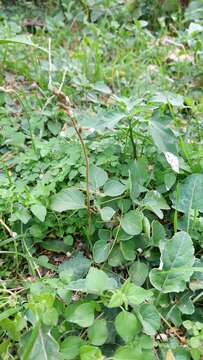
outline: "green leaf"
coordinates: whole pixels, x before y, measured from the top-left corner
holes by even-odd
[[[90,165],[90,188],[94,191],[98,190],[98,189],[104,185],[108,178],[107,172],[103,170],[103,169],[99,167],[94,165]]]
[[[127,261],[132,261],[134,260],[136,256],[135,249],[135,243],[133,239],[132,240],[124,241],[123,240],[120,244],[121,251],[124,257]]]
[[[42,242],[41,246],[45,249],[53,252],[62,253],[66,253],[68,251],[68,247],[64,242],[60,240],[56,240],[52,239],[53,240],[46,240]]]
[[[143,262],[137,261],[133,263],[129,269],[129,273],[131,281],[136,285],[138,286],[142,286],[146,279],[148,275],[148,266]]]
[[[165,242],[163,247],[160,248],[161,252],[161,264],[159,269],[152,269],[149,275],[152,285],[157,289],[165,293],[174,292],[179,292],[184,290],[186,286],[186,283],[190,278],[193,272],[192,269],[186,272],[179,270],[179,268],[191,268],[194,262],[194,249],[192,241],[189,235],[185,232],[176,233],[172,239]],[[170,271],[173,270],[173,272]]]
[[[119,245],[115,245],[111,251],[109,256],[108,257],[108,264],[113,267],[122,266],[120,265],[124,264],[125,260],[120,249],[120,247]]]
[[[103,357],[100,349],[94,346],[87,345],[83,345],[80,349],[80,360],[103,360]]]
[[[155,246],[159,246],[161,241],[165,240],[166,234],[164,226],[158,221],[156,220],[155,219],[152,223],[152,236],[151,241],[152,239],[152,244]]]
[[[182,95],[177,94],[169,92],[161,92],[163,93],[159,93],[150,100],[153,102],[167,104],[169,103],[170,104],[173,106],[184,107],[184,99]]]
[[[146,191],[144,187],[143,186],[146,181],[147,181],[149,174],[147,171],[147,165],[145,160],[143,159],[138,159],[140,160],[135,160],[131,167],[129,171],[130,189],[130,194],[131,198],[133,201],[137,199],[141,192]]]
[[[159,122],[157,121],[151,120],[149,124],[149,131],[151,135],[155,145],[160,151],[161,152],[166,153],[164,152],[169,152],[175,155],[177,154],[177,140],[172,131],[168,128],[167,128]]]
[[[94,294],[100,295],[106,290],[110,290],[114,289],[117,285],[117,281],[112,278],[108,277],[108,275],[103,271],[93,267],[91,267],[87,275],[85,283],[87,289],[89,293]]]
[[[58,314],[57,310],[53,307],[49,308],[47,308],[43,314],[42,316],[42,320],[45,325],[50,326],[56,326],[58,322]]]
[[[139,332],[140,328],[139,322],[134,314],[126,311],[121,311],[117,316],[115,320],[115,326],[116,330],[118,333],[126,343],[132,341],[136,334]]]
[[[144,355],[141,349],[142,348],[136,345],[138,344],[128,344],[130,345],[123,346],[118,348],[115,353],[113,359],[116,360],[143,360],[143,355]],[[147,359],[147,360],[151,360],[148,356]]]
[[[121,225],[122,229],[128,234],[131,235],[137,235],[141,233],[142,229],[142,224],[143,214],[140,212],[136,210],[132,210],[125,214],[121,220]]]
[[[63,263],[59,265],[59,273],[64,272],[65,270],[67,278],[69,276],[70,278],[70,275],[73,280],[79,279],[87,274],[88,271],[91,265],[91,261],[82,254],[83,253],[78,252],[68,260],[64,261]]]
[[[139,308],[139,315],[138,317],[143,327],[143,331],[148,335],[154,336],[159,329],[161,324],[160,317],[157,311],[155,306],[151,304],[141,304]]]
[[[117,236],[117,240],[120,241],[127,241],[133,238],[133,235],[130,235],[128,234],[121,228],[118,229],[118,227],[113,230],[115,231],[114,236],[118,235]]]
[[[33,214],[42,222],[44,222],[46,215],[47,212],[45,207],[41,204],[34,204],[36,205],[32,205],[30,209]]]
[[[30,344],[29,351],[24,352],[23,356],[22,357],[23,360],[48,360],[46,359],[53,360],[59,360],[60,358],[59,350],[59,346],[55,339],[44,328],[40,326],[37,330],[34,334],[35,335],[32,340],[34,341],[30,342],[30,337],[32,337],[33,331],[35,332],[35,329],[30,333],[27,341],[25,342]]]
[[[105,241],[101,240],[95,242],[93,249],[93,257],[95,262],[97,263],[101,263],[107,260],[110,248],[110,244]]]
[[[162,195],[157,191],[149,191],[145,196],[144,200],[143,201],[143,205],[148,209],[154,212],[158,217],[162,219],[163,217],[163,213],[161,209],[166,209],[166,210],[170,209],[166,201]]]
[[[92,345],[100,346],[103,345],[106,341],[108,337],[108,332],[106,320],[102,319],[98,319],[96,320],[95,320],[92,326],[88,328],[88,337]]]
[[[101,217],[103,221],[107,222],[111,220],[111,219],[115,213],[115,210],[112,208],[108,206],[106,207],[105,207],[101,209],[100,210]]]
[[[33,43],[30,37],[27,37],[23,35],[17,35],[17,36],[10,38],[0,39],[0,44],[19,44],[31,46],[41,50],[44,52],[46,52],[48,55],[48,51],[46,49],[39,46]]]
[[[151,290],[147,290],[132,283],[128,282],[126,282],[123,286],[123,287],[122,291],[125,295],[129,304],[133,307],[134,306],[136,306],[144,302],[144,301],[151,300],[149,299],[153,296],[153,292]]]
[[[94,321],[94,314],[95,306],[93,302],[87,302],[89,303],[84,303],[75,307],[76,308],[70,308],[70,311],[67,311],[66,316],[66,320],[70,322],[74,323],[81,327],[88,327],[92,325]]]
[[[123,293],[121,289],[119,289],[114,292],[114,293],[111,297],[110,301],[108,305],[109,308],[119,307],[122,306],[122,305],[124,301]]]
[[[170,152],[164,152],[164,153],[166,160],[171,167],[174,172],[179,173],[180,164],[179,163],[179,158],[177,156]]]
[[[64,189],[62,190],[58,193],[53,196],[52,195],[51,204],[51,209],[58,212],[62,212],[68,210],[76,210],[80,209],[85,208],[85,203],[83,193],[77,189],[73,188],[67,188],[69,189]]]
[[[74,359],[78,356],[80,352],[80,348],[84,342],[79,336],[70,336],[66,338],[65,339],[61,344],[61,348],[60,349],[64,359],[66,360],[70,360]]]
[[[167,191],[169,191],[174,184],[176,180],[176,175],[173,173],[166,173],[164,176],[164,183]]]
[[[179,300],[178,298],[177,306],[179,310],[180,310],[182,314],[185,314],[190,315],[194,313],[195,309],[194,305],[191,299],[191,295],[188,293],[183,293]]]
[[[116,180],[109,180],[104,186],[104,194],[108,196],[113,197],[120,196],[125,190],[126,188],[127,187],[118,181]]]
[[[175,197],[174,195],[173,204],[174,206],[177,210],[187,214],[191,212],[191,210],[198,210],[202,212],[203,212],[203,174],[192,174],[187,177],[179,186],[179,194],[177,202],[176,203]]]
[[[194,291],[203,289],[203,271],[201,272],[194,272],[191,277],[190,280],[189,286],[192,291]],[[195,259],[194,267],[199,267],[203,269],[203,257],[199,258],[201,259]]]

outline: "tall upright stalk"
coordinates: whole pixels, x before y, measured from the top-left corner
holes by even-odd
[[[78,138],[81,145],[82,151],[84,156],[86,172],[86,198],[88,217],[88,240],[90,239],[91,235],[92,220],[91,211],[90,189],[90,166],[87,148],[81,134],[80,130],[77,125],[77,122],[74,117],[74,113],[69,98],[59,89],[60,90],[53,88],[51,89],[53,93],[57,98],[59,106],[61,106],[64,110],[69,118]]]

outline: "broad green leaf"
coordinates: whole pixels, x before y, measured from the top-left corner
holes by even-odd
[[[126,186],[121,183],[117,180],[109,180],[104,186],[104,194],[108,196],[113,197],[120,196],[125,191],[126,187]]]
[[[88,337],[90,342],[94,345],[99,346],[103,345],[106,341],[108,337],[108,332],[106,320],[102,319],[96,319],[91,327],[88,328]]]
[[[155,219],[152,223],[152,238],[151,238],[153,246],[159,246],[161,241],[165,240],[166,234],[164,226],[158,221],[156,220]]]
[[[200,290],[203,289],[203,271],[201,272],[194,272],[191,277],[190,280],[189,286],[192,291]],[[199,267],[203,269],[203,257],[199,258],[201,259],[196,258],[195,260],[194,267]]]
[[[90,165],[90,186],[93,191],[95,191],[97,190],[105,184],[108,178],[107,172],[103,170],[103,169],[99,167],[94,165]]]
[[[66,316],[66,320],[70,322],[74,323],[81,327],[88,327],[92,325],[94,321],[94,314],[95,306],[93,302],[87,302],[89,303],[84,303],[75,307],[76,308],[70,308],[70,311],[67,311]]]
[[[192,1],[191,1],[186,9],[185,14],[185,18],[187,22],[190,21],[198,20],[203,19],[203,13],[202,0],[194,0]]]
[[[46,240],[42,242],[42,247],[47,250],[54,252],[62,253],[66,253],[67,252],[69,248],[68,247],[63,241],[59,240],[51,239],[53,240]]]
[[[115,127],[121,119],[123,119],[126,115],[123,113],[115,111],[107,111],[103,112],[100,112],[98,115],[98,127],[97,125],[98,130],[105,131],[105,129],[111,129],[115,128]]]
[[[133,263],[129,269],[129,272],[130,278],[133,283],[138,286],[142,286],[146,279],[148,275],[148,267],[145,263],[140,261],[137,261]]]
[[[120,246],[118,245],[116,245],[110,253],[109,257],[108,258],[108,264],[113,267],[115,267],[123,265],[125,262],[125,260],[120,249]]]
[[[55,339],[44,328],[40,326],[36,335],[38,335],[33,338],[34,342],[30,343],[30,347],[29,352],[25,353],[24,354],[22,358],[24,360],[54,360],[59,360],[60,358],[59,350],[59,346]],[[32,336],[32,332],[31,331],[30,336]],[[29,339],[28,337],[28,341],[29,343]]]
[[[124,302],[124,298],[123,293],[121,289],[119,289],[115,291],[111,297],[110,301],[108,305],[109,308],[119,307],[122,306],[123,302]]]
[[[149,172],[147,170],[147,165],[144,159],[138,159],[140,160],[135,160],[131,167],[130,168],[129,172],[130,190],[130,195],[132,200],[136,200],[140,194],[141,193],[146,190],[143,185],[147,180],[149,176]]]
[[[104,229],[99,229],[98,234],[100,240],[106,241],[106,242],[111,240],[112,236],[112,234],[110,230]]]
[[[191,295],[188,293],[183,293],[183,295],[178,299],[177,306],[179,310],[180,310],[182,314],[185,314],[190,315],[194,313],[195,309],[194,305],[191,299]]]
[[[36,204],[32,205],[30,209],[33,214],[42,222],[44,222],[46,215],[47,212],[45,207],[41,204]]]
[[[141,304],[139,308],[139,315],[138,317],[143,327],[143,331],[148,335],[154,336],[159,329],[161,324],[160,317],[157,311],[155,306],[151,304]]]
[[[123,255],[124,258],[128,261],[132,261],[134,260],[136,256],[135,249],[135,243],[133,239],[132,240],[124,241],[123,240],[120,244],[121,251]]]
[[[168,128],[167,128],[159,122],[157,121],[151,120],[149,124],[149,131],[151,135],[155,145],[159,150],[159,151],[164,153],[168,152],[173,154],[176,155],[177,153],[177,140],[172,131]]]
[[[168,103],[172,105],[172,106],[183,107],[184,107],[184,99],[181,95],[169,92],[161,92],[163,93],[159,93],[151,99],[152,102],[159,103],[168,104]]]
[[[100,212],[102,220],[106,222],[111,220],[114,214],[115,214],[115,210],[112,208],[108,206],[106,207],[102,207],[104,208],[100,209]]]
[[[143,360],[143,355],[144,355],[141,349],[142,348],[136,345],[138,344],[130,344],[118,348],[115,353],[113,357],[114,360]],[[147,356],[147,360],[151,360],[151,358]]]
[[[189,235],[185,232],[176,233],[172,239],[165,242],[163,247],[160,248],[161,254],[161,261],[159,269],[152,269],[149,276],[152,284],[156,289],[165,293],[174,292],[179,292],[184,290],[186,286],[186,283],[190,278],[193,272],[192,267],[194,260],[194,249],[192,241]],[[178,270],[185,267],[191,269],[188,271]]]
[[[176,203],[175,197],[174,195],[173,203],[174,207],[179,211],[187,214],[191,212],[191,210],[198,210],[202,212],[203,212],[203,174],[192,174],[187,177],[179,186],[179,195]]]
[[[89,345],[83,345],[80,349],[80,360],[103,360],[103,357],[101,351],[98,347]]]
[[[99,240],[94,244],[93,251],[93,257],[95,262],[97,263],[101,263],[107,260],[110,248],[110,244],[105,241],[101,240]]]
[[[23,35],[17,35],[17,36],[10,38],[6,38],[4,39],[0,38],[0,44],[20,44],[34,47],[35,48],[39,49],[48,54],[48,53],[47,49],[41,47],[33,43],[30,37],[27,37]]]
[[[51,209],[58,212],[62,212],[68,210],[76,210],[80,209],[85,208],[85,202],[84,197],[82,192],[77,189],[73,188],[67,188],[69,189],[64,189],[62,190],[58,193],[51,197]]]
[[[147,237],[149,240],[150,238],[150,234],[151,228],[149,219],[145,216],[143,218],[143,231]]]
[[[123,286],[122,291],[125,295],[129,304],[133,307],[134,306],[136,306],[144,302],[144,301],[151,300],[149,299],[153,296],[153,292],[151,290],[147,290],[141,287],[129,282],[126,282]]]
[[[140,328],[139,322],[134,314],[126,311],[121,311],[117,316],[115,320],[115,326],[116,330],[118,333],[126,343],[132,341],[136,334],[139,332]]]
[[[164,176],[164,183],[167,191],[169,191],[174,184],[176,180],[176,175],[173,173],[166,173]]]
[[[164,153],[166,160],[169,164],[174,172],[179,173],[179,158],[175,155],[172,153],[168,151],[169,152],[164,152]]]
[[[163,218],[163,214],[162,209],[166,209],[166,210],[170,209],[166,201],[162,195],[157,191],[150,190],[146,195],[143,201],[143,205],[148,209],[154,212],[158,217],[162,219]]]
[[[87,274],[88,271],[91,265],[91,261],[82,254],[82,253],[79,252],[74,255],[68,260],[64,261],[63,263],[59,265],[59,273],[64,272],[65,270],[67,278],[68,277],[72,276],[70,277],[74,280],[79,279]]]
[[[57,310],[53,307],[49,308],[47,308],[43,314],[42,316],[42,320],[45,325],[50,326],[56,326],[58,322],[58,314]]]
[[[102,81],[98,81],[94,84],[91,84],[91,87],[95,90],[105,94],[109,94],[108,95],[112,93],[111,89]]]
[[[117,240],[120,241],[127,241],[133,238],[133,235],[130,235],[128,234],[121,228],[118,229],[118,227],[114,229],[115,233],[114,232],[114,236],[117,236]]]
[[[80,352],[80,348],[84,342],[79,336],[69,336],[61,343],[61,347],[60,350],[64,360],[70,360],[74,359],[78,356]]]
[[[93,267],[91,267],[87,275],[85,283],[87,289],[89,293],[94,294],[100,295],[106,290],[110,290],[116,288],[117,284],[117,282],[112,278],[108,277],[108,275],[103,271]]]
[[[140,212],[136,210],[131,210],[122,217],[121,222],[121,226],[122,228],[127,234],[132,235],[137,235],[141,233],[142,229],[142,224],[143,214]]]

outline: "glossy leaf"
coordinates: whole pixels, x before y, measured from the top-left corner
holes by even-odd
[[[148,209],[154,212],[158,217],[162,219],[163,217],[163,209],[167,210],[170,209],[164,197],[157,191],[149,191],[146,195],[143,201],[143,205]]]
[[[83,193],[77,189],[73,188],[67,188],[69,189],[64,189],[62,190],[58,193],[53,196],[51,200],[51,209],[58,212],[62,212],[68,210],[76,210],[80,209],[85,208],[85,203]]]
[[[107,260],[110,248],[110,244],[105,241],[101,240],[99,240],[95,242],[93,249],[93,257],[95,262],[97,263],[101,263]]]
[[[106,172],[100,167],[93,165],[91,165],[90,168],[90,185],[91,189],[95,191],[97,190],[104,185],[108,178],[108,176]]]
[[[100,212],[102,220],[106,222],[111,220],[114,214],[115,214],[115,210],[112,208],[108,206],[106,207],[102,207],[104,208],[100,209]]]
[[[116,330],[118,333],[126,343],[132,341],[136,334],[139,332],[140,328],[139,323],[135,315],[134,314],[127,311],[121,311],[117,316],[115,320],[115,326]]]
[[[203,212],[203,174],[192,174],[187,177],[180,185],[179,190],[179,195],[177,201],[174,198],[173,202],[174,206],[177,210],[186,213],[190,212],[189,213],[193,210],[198,210],[202,212]]]
[[[172,292],[179,292],[184,290],[186,286],[186,283],[190,278],[193,272],[192,270],[186,271],[180,269],[183,268],[191,268],[194,262],[194,249],[192,241],[190,237],[186,232],[180,232],[176,233],[172,239],[165,242],[163,247],[164,248],[160,247],[161,253],[161,261],[159,269],[152,269],[150,273],[150,280],[153,286],[160,291],[165,293]]]
[[[45,207],[41,204],[36,204],[32,205],[30,209],[33,214],[42,222],[44,222],[46,215],[47,212]]]
[[[117,285],[116,281],[112,278],[111,278],[103,271],[93,267],[91,267],[87,275],[86,279],[85,284],[89,293],[94,294],[101,294],[106,290],[114,289]]]
[[[132,210],[125,214],[121,220],[121,226],[122,228],[127,234],[132,235],[137,235],[141,233],[142,229],[142,221],[143,217],[142,213],[136,210]]]
[[[106,341],[108,337],[108,332],[106,320],[102,319],[96,319],[91,327],[88,328],[88,337],[90,342],[94,345],[99,346],[103,345]]]
[[[80,352],[80,348],[83,343],[83,340],[78,336],[69,336],[61,343],[61,347],[60,350],[62,355],[64,359],[69,360],[75,359],[79,354]]]
[[[86,303],[84,303],[75,307],[76,308],[69,309],[72,310],[66,316],[66,320],[70,322],[74,323],[81,327],[88,327],[92,325],[94,321],[94,311],[95,307],[94,303],[90,302]]]
[[[143,331],[148,335],[154,336],[159,329],[161,322],[160,317],[157,311],[155,306],[151,304],[142,304],[139,308],[139,319],[143,327]]]
[[[120,195],[124,192],[126,188],[125,185],[124,185],[117,180],[109,180],[104,186],[104,194],[111,197],[115,197]]]

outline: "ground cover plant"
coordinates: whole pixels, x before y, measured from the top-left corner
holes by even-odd
[[[30,360],[112,360],[201,360],[203,356],[203,316],[202,309],[203,287],[203,145],[202,108],[203,92],[203,1],[129,1],[119,0],[51,1],[43,2],[21,1],[1,1],[0,6],[0,289],[0,358]]]

